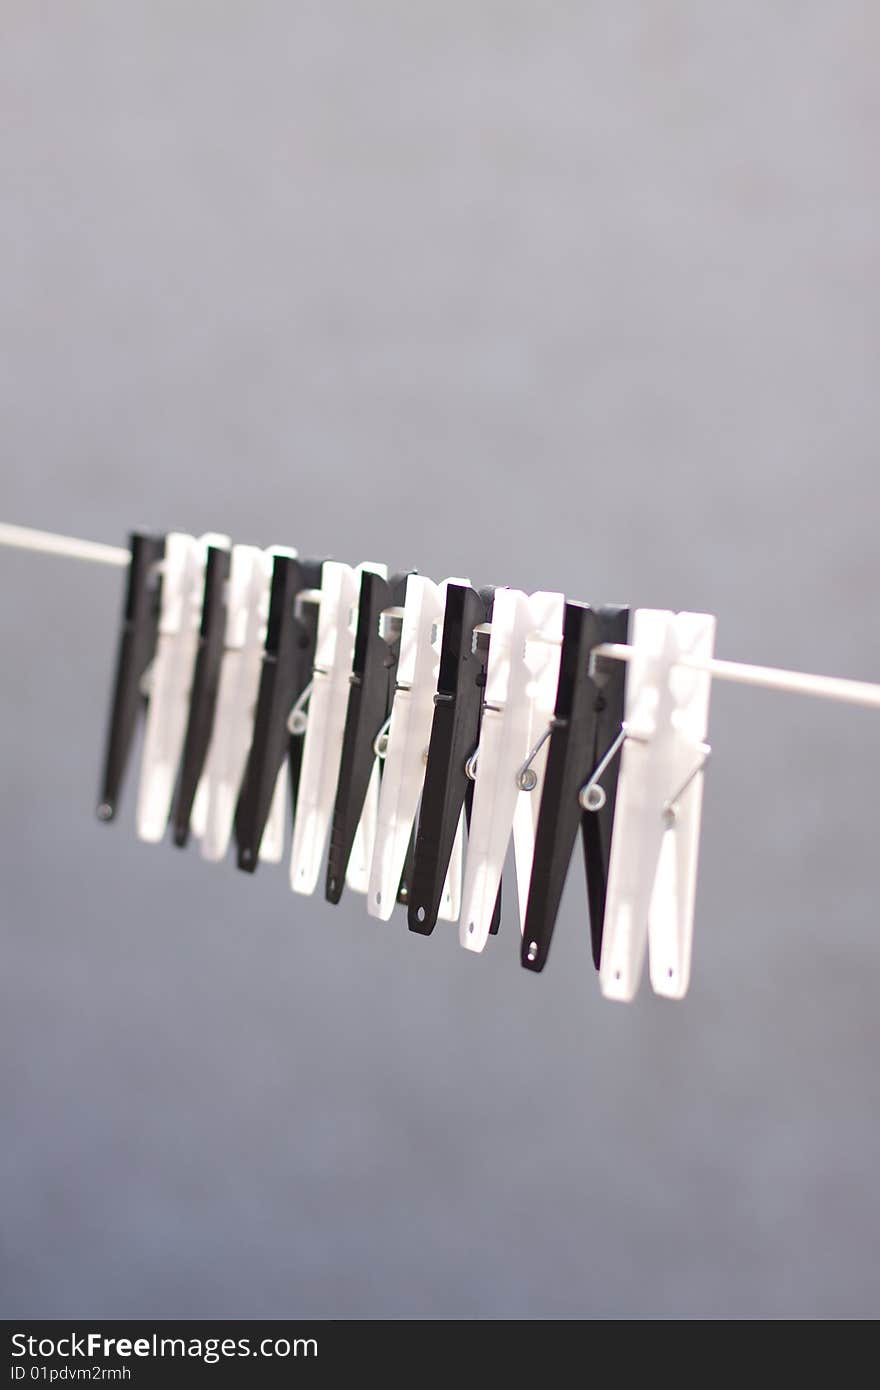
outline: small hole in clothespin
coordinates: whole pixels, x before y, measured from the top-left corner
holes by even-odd
[[[426,916],[426,912],[424,907],[419,907],[416,914],[417,920],[421,923],[425,921]]]

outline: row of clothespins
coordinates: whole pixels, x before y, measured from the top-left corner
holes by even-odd
[[[98,815],[113,819],[140,711],[147,713],[135,816],[142,840],[162,841],[170,822],[176,845],[196,835],[205,859],[222,860],[233,837],[241,870],[284,858],[290,799],[294,811],[289,883],[295,893],[315,893],[326,851],[325,896],[338,903],[344,887],[365,895],[368,914],[383,920],[401,903],[411,931],[429,935],[439,919],[458,922],[461,946],[481,952],[500,924],[502,868],[513,837],[523,967],[539,972],[546,963],[563,888],[579,831],[583,842],[593,957],[605,996],[626,1001],[634,996],[648,945],[653,990],[678,999],[688,987],[710,684],[715,618],[704,614],[589,607],[557,593],[475,588],[466,579],[431,580],[417,573],[390,576],[382,564],[303,561],[292,549],[232,545],[226,536],[133,535]]]

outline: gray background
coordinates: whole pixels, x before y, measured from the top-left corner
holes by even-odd
[[[876,679],[880,676],[876,550],[879,326],[877,8],[869,3],[404,3],[5,3],[0,46],[0,401],[3,518],[121,544],[130,525],[229,530],[237,538],[565,592],[569,595],[717,612],[721,656]],[[120,597],[120,575],[100,567],[0,553],[2,1244],[2,1312],[11,1315],[407,1316],[866,1315],[878,1312],[880,961],[877,927],[876,791],[880,762],[878,714],[726,686],[714,691],[692,997],[675,1007],[643,993],[632,1008],[602,1002],[589,964],[581,864],[572,872],[548,970],[539,978],[520,971],[512,893],[501,936],[480,959],[460,951],[450,928],[427,940],[369,921],[358,902],[294,901],[279,870],[247,876],[135,840],[130,821],[105,829],[92,814]]]

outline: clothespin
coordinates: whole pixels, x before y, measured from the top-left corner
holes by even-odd
[[[469,816],[473,793],[473,777],[467,766],[478,745],[494,590],[478,590],[451,581],[447,587],[439,670],[425,776],[418,818],[413,865],[409,886],[408,923],[410,930],[426,935],[432,933],[439,915],[445,882],[462,812]],[[500,889],[491,931],[497,931],[500,918]]]
[[[460,815],[447,870],[437,915],[438,920],[456,922],[460,916],[464,861],[465,832],[469,814],[470,798],[466,798],[465,806]],[[417,810],[396,900],[401,904],[408,905],[410,898],[410,889],[414,868],[416,833],[418,814]],[[423,756],[423,772],[427,757],[427,748]],[[497,933],[498,921],[496,917],[493,930]]]
[[[356,568],[334,561],[324,561],[321,579],[321,596],[312,680],[294,710],[294,723],[302,732],[301,768],[293,834],[290,878],[292,891],[308,894],[314,892],[328,835],[339,772],[357,624],[362,571],[369,571],[387,579],[387,567],[369,562]],[[371,780],[347,872],[347,883],[356,891],[366,891],[378,796],[378,779]]]
[[[203,606],[205,573],[210,548],[228,548],[230,538],[212,533],[199,538],[172,531],[166,538],[162,570],[160,615],[155,656],[147,675],[149,695],[137,808],[137,833],[140,838],[153,843],[162,840],[170,814],[187,726],[189,702],[199,641]]]
[[[423,786],[438,675],[447,585],[468,585],[467,579],[453,579],[437,584],[425,576],[414,574],[407,577],[396,684],[388,729],[377,741],[378,755],[384,759],[376,832],[367,897],[368,913],[383,920],[389,920],[396,900],[407,904],[414,849],[414,826]],[[459,822],[438,916],[453,921],[459,917],[464,836]]]
[[[357,831],[369,793],[373,805],[378,797],[381,762],[376,746],[378,737],[385,732],[391,711],[400,645],[407,575],[397,575],[389,580],[367,569],[361,575],[357,625],[330,838],[325,895],[334,904],[340,900]]]
[[[653,991],[671,998],[683,998],[689,985],[704,768],[711,749],[705,744],[712,674],[688,667],[688,661],[708,661],[713,655],[716,619],[706,614],[639,609],[634,616],[626,697],[626,715],[606,904],[600,979],[602,993],[610,999],[631,1000],[638,988],[647,943]]]
[[[224,859],[231,838],[236,808],[251,743],[267,624],[274,551],[241,544],[232,547],[226,610],[225,651],[221,667],[212,735],[192,816],[202,821],[201,855],[213,862]],[[278,552],[295,556],[294,551]]]
[[[294,552],[274,552],[268,616],[252,735],[235,820],[238,868],[253,873],[261,857],[276,862],[282,857],[286,809],[286,771],[289,767],[292,799],[296,800],[300,766],[300,739],[292,737],[291,716],[309,683],[317,633],[321,563],[301,561]],[[265,844],[267,822],[273,827],[270,845]]]
[[[520,960],[524,967],[539,972],[546,963],[562,893],[579,826],[582,830],[594,964],[599,966],[617,775],[616,755],[623,716],[624,672],[621,663],[608,660],[591,662],[591,651],[602,642],[626,642],[629,610],[615,606],[594,610],[583,604],[569,601],[565,605],[559,677],[553,717],[523,767],[528,770],[546,740],[550,740],[534,845],[534,853]],[[591,808],[588,812],[581,795],[591,785]],[[605,773],[600,796],[594,779]]]
[[[553,715],[559,671],[565,598],[561,593],[538,592],[530,596],[515,589],[499,589],[495,592],[478,752],[470,759],[475,775],[460,928],[460,945],[474,951],[482,951],[488,939],[509,841],[513,832],[521,923],[524,923],[546,758],[545,747],[529,752]]]
[[[159,622],[161,583],[160,572],[165,543],[164,538],[133,532],[130,536],[131,558],[129,562],[111,707],[97,812],[99,820],[110,821],[115,815],[139,715],[146,708],[145,674],[155,654]]]
[[[173,836],[176,846],[184,847],[189,837],[191,813],[211,740],[223,657],[226,622],[226,591],[230,568],[230,549],[211,545],[208,549],[205,571],[201,621],[180,768],[172,813]]]

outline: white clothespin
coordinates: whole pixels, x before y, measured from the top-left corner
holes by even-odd
[[[286,838],[290,773],[286,758],[279,771],[258,855],[260,862],[279,864],[283,858]]]
[[[712,674],[687,666],[687,660],[708,661],[713,654],[716,620],[712,615],[639,609],[635,614],[631,634],[632,653],[627,678],[622,752],[611,849],[600,972],[601,992],[608,998],[631,1001],[637,989],[648,944],[653,991],[671,998],[683,998],[689,983],[704,768],[710,749],[705,745]]]
[[[203,596],[205,567],[208,546],[229,547],[230,538],[212,533],[197,538],[173,531],[166,538],[164,558],[161,562],[161,608],[155,657],[146,675],[149,696],[138,795],[136,820],[138,837],[149,842],[161,841],[168,823],[186,728],[189,698],[197,652]]]
[[[388,730],[382,737],[381,750],[384,762],[378,809],[378,819],[368,887],[368,914],[383,920],[389,920],[397,898],[424,781],[426,759],[434,707],[447,588],[448,583],[468,584],[468,580],[449,580],[436,584],[425,576],[414,574],[408,576],[402,625],[396,687]],[[463,816],[454,844],[439,916],[445,920],[456,920],[459,915],[463,850]]]
[[[460,931],[461,946],[482,952],[488,938],[509,841],[513,830],[521,928],[524,923],[547,750],[546,739],[529,755],[553,716],[560,661],[565,595],[538,591],[530,597],[517,589],[495,589],[486,683],[478,754],[470,760],[476,781],[469,832]]]
[[[294,824],[290,876],[291,888],[298,893],[311,894],[316,887],[332,815],[342,747],[357,620],[361,570],[368,569],[387,577],[387,566],[368,562],[356,567],[326,560],[322,568],[321,595],[313,679],[308,700],[301,770]],[[345,880],[353,891],[366,892],[375,826],[379,786],[378,770],[374,770]]]
[[[273,557],[280,553],[296,556],[294,549],[275,547],[265,550],[250,545],[236,545],[232,548],[227,600],[225,643],[211,742],[193,810],[193,829],[201,835],[201,856],[212,861],[222,860],[227,852],[252,735],[268,613]],[[281,858],[286,810],[286,761],[281,773],[259,856],[275,861]]]

